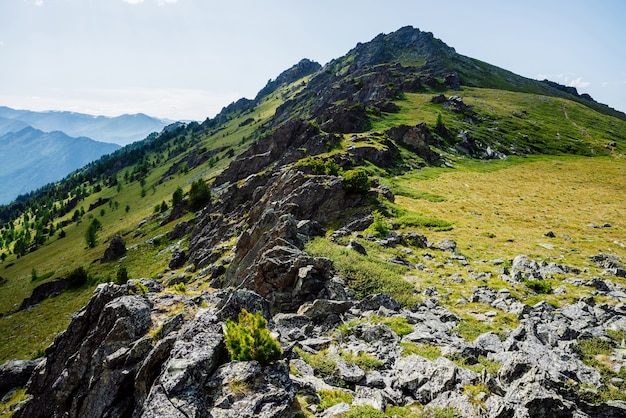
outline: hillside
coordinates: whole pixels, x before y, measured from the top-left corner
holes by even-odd
[[[62,179],[69,173],[80,168],[104,155],[119,149],[117,145],[108,143],[98,142],[85,137],[75,138],[71,137],[62,132],[46,132],[30,127],[26,127],[18,131],[5,133],[0,136],[0,147],[3,151],[0,155],[0,203],[7,204],[21,195],[28,193],[45,185]]]
[[[626,310],[626,226],[623,200],[626,141],[626,123],[618,112],[556,85],[527,79],[460,55],[427,32],[404,28],[358,46],[324,66],[305,59],[269,82],[254,99],[241,99],[202,123],[178,123],[104,157],[25,200],[0,208],[0,330],[0,363],[15,358],[0,368],[0,413],[16,417],[255,417],[454,417],[621,417],[626,413]],[[244,308],[265,318],[241,317],[272,334],[239,330],[233,325]]]

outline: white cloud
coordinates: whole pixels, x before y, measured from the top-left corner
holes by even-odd
[[[570,86],[578,88],[584,88],[588,87],[591,83],[587,81],[583,81],[581,76],[576,78],[568,83],[568,86]]]
[[[132,5],[141,3],[145,0],[121,0],[127,3]]]
[[[177,2],[177,0],[158,0],[159,5],[172,4],[178,3]]]

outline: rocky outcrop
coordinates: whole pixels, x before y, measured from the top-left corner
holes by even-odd
[[[25,386],[29,379],[34,369],[40,364],[43,359],[38,359],[36,360],[11,360],[1,365],[0,366],[0,397],[4,396],[6,393],[15,388]]]
[[[427,162],[432,163],[438,160],[440,156],[430,149],[431,146],[439,145],[437,140],[435,140],[426,124],[422,122],[414,127],[410,127],[405,125],[401,125],[391,129],[386,132],[391,139],[405,146],[413,151]]]
[[[39,285],[32,291],[31,295],[23,300],[18,310],[22,310],[27,309],[44,301],[46,299],[58,295],[71,287],[72,285],[70,281],[66,279],[56,279]]]
[[[126,247],[122,237],[120,235],[116,235],[111,241],[108,248],[106,249],[102,258],[100,259],[101,263],[105,263],[113,261],[123,256],[126,252]]]
[[[27,418],[62,416],[98,417],[105,416],[122,416],[133,410],[126,393],[134,384],[134,373],[151,346],[151,338],[143,338],[151,324],[151,302],[143,296],[129,296],[126,287],[109,284],[99,285],[89,304],[77,314],[67,329],[56,338],[54,343],[46,349],[45,359],[34,372],[28,385],[28,391],[31,397],[14,416]]]

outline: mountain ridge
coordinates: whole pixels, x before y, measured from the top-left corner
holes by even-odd
[[[0,156],[0,202],[8,203],[19,196],[28,193],[45,185],[62,179],[71,172],[84,166],[88,163],[99,158],[103,155],[119,149],[119,145],[100,142],[85,137],[73,138],[60,131],[44,132],[31,126],[27,126],[17,132],[6,133],[0,136],[0,145],[5,151]]]
[[[626,364],[619,347],[626,334],[626,286],[623,203],[618,192],[623,186],[626,123],[580,103],[568,92],[555,92],[556,96],[467,86],[473,71],[451,72],[445,60],[402,48],[422,38],[452,60],[454,51],[428,34],[404,27],[396,33],[380,36],[322,68],[304,60],[287,70],[254,99],[239,99],[205,122],[178,123],[82,168],[63,181],[24,201],[0,209],[4,281],[0,281],[0,325],[9,337],[0,344],[2,358],[37,358],[10,366],[21,389],[13,393],[14,417],[155,417],[208,416],[319,417],[538,416],[617,417],[625,415]],[[249,340],[227,341],[232,321],[246,322],[244,310],[261,315],[283,353],[269,364],[261,357],[234,357],[226,348]],[[476,79],[490,80],[490,66],[478,66],[487,72]]]

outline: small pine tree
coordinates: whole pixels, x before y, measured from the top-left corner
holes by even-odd
[[[172,197],[172,205],[175,206],[181,203],[183,199],[183,190],[179,187],[177,187],[177,188],[173,194]]]
[[[260,364],[265,365],[280,358],[282,354],[282,350],[278,342],[271,336],[267,326],[267,322],[259,312],[252,314],[243,309],[239,315],[238,322],[231,320],[225,320],[225,344],[232,361],[240,361],[257,360]]]
[[[94,218],[88,227],[85,233],[85,239],[89,248],[95,248],[97,241],[97,232],[102,229],[102,225],[100,221],[96,218]]]
[[[124,266],[120,266],[117,272],[116,277],[116,283],[122,285],[120,284],[125,284],[128,282],[129,278],[128,272],[126,267]]]

